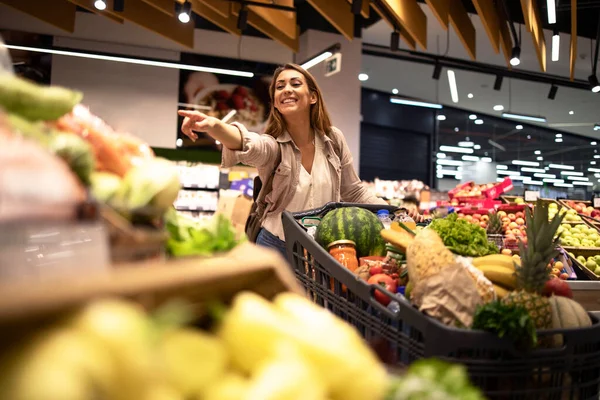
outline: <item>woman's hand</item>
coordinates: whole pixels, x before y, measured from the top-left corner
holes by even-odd
[[[418,210],[412,208],[408,208],[407,211],[408,216],[409,216],[417,223],[422,223],[424,220],[424,216],[419,213]]]
[[[206,132],[210,134],[213,129],[221,122],[220,120],[197,111],[185,110],[178,110],[178,115],[185,117],[181,127],[182,132],[193,141],[197,140],[198,136],[194,131]]]

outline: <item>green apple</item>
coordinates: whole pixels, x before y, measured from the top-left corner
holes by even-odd
[[[594,271],[597,267],[597,266],[596,262],[592,260],[588,260],[585,265],[589,270]]]

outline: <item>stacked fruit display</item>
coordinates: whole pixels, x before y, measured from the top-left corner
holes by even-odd
[[[578,215],[576,210],[572,209],[568,209],[557,204],[552,202],[553,203],[549,203],[549,217],[552,218],[558,214],[560,215],[565,214],[564,221],[566,223],[583,223],[582,218]]]
[[[481,185],[475,184],[466,186],[457,190],[453,195],[458,198],[469,197],[473,197],[477,198],[481,197],[486,190],[493,188],[496,185],[492,183],[482,184]]]
[[[470,260],[456,256],[456,238],[440,235],[433,229],[426,229],[414,237],[408,232],[401,234],[386,229],[381,233],[385,239],[406,252],[409,281],[413,287],[410,298],[411,302],[425,313],[449,325],[475,326],[493,331],[506,323],[505,318],[514,318],[518,320],[524,316],[531,320],[534,337],[535,329],[574,328],[591,325],[591,319],[581,306],[571,299],[572,293],[566,282],[562,262],[556,261],[558,240],[556,234],[566,213],[550,218],[550,206],[538,200],[532,212],[529,208],[525,208],[526,232],[527,240],[519,243],[521,257],[504,254],[496,255],[483,255]],[[461,299],[456,299],[456,304],[444,304],[444,310],[430,306],[443,293],[461,291]],[[489,292],[490,287],[494,295],[490,299]],[[458,230],[456,225],[450,231]],[[537,339],[530,344],[536,345]],[[515,326],[523,327],[518,322]]]
[[[582,266],[586,268],[593,273],[598,276],[600,276],[600,255],[590,256],[586,257],[582,255],[576,257],[573,253],[569,253],[571,257],[579,262]]]
[[[566,200],[565,202],[569,207],[573,209],[579,214],[585,215],[589,217],[596,218],[600,217],[600,210],[596,209],[590,205],[582,202],[578,202],[570,200]]]
[[[568,247],[582,247],[589,248],[600,247],[600,233],[595,229],[584,224],[562,224],[557,231],[557,236],[559,236],[562,245]]]

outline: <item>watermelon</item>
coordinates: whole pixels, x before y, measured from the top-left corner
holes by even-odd
[[[383,256],[386,254],[385,243],[380,232],[384,228],[382,223],[374,213],[365,209],[356,207],[345,207],[329,211],[321,221],[317,228],[315,236],[316,241],[326,249],[329,244],[338,240],[353,240],[356,244],[357,257],[372,256]]]

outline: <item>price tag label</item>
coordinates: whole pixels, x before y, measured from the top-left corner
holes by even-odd
[[[528,202],[535,202],[540,196],[540,192],[538,191],[525,191],[524,198],[525,201]]]
[[[600,208],[600,197],[594,197],[593,200],[593,207],[596,208]]]

